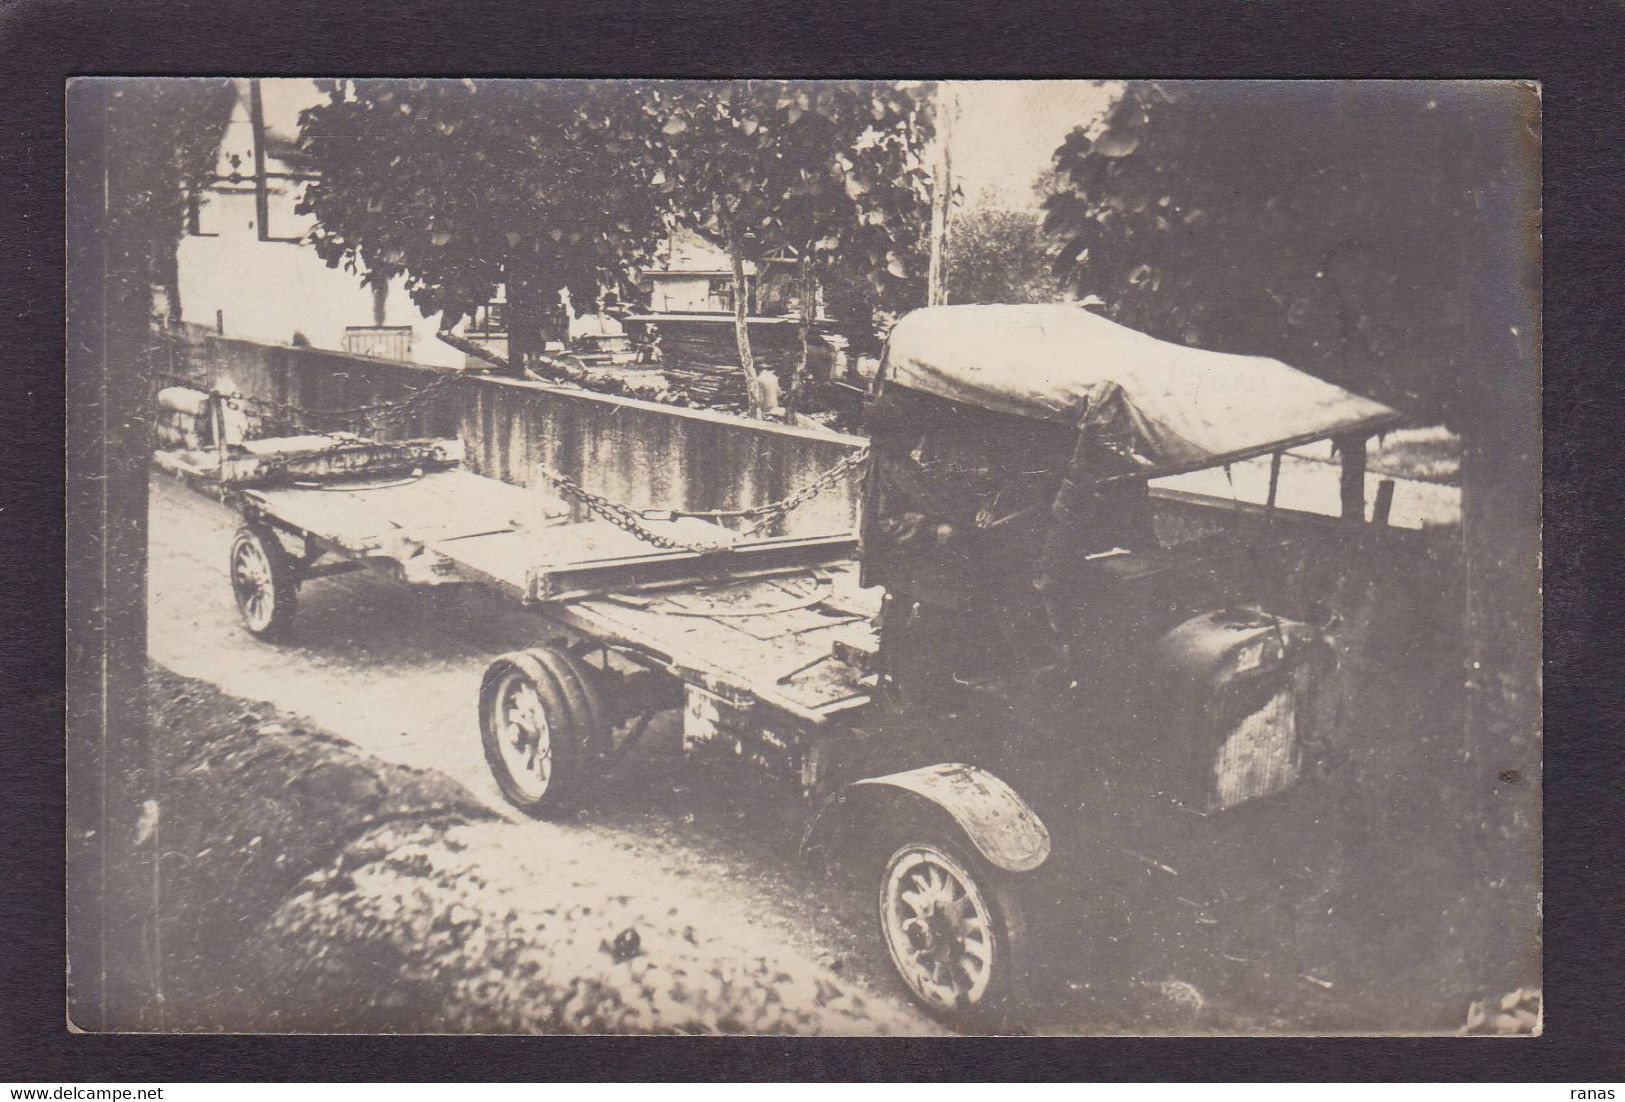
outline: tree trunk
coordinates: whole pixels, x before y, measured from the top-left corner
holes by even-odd
[[[800,384],[807,370],[810,357],[810,335],[816,307],[816,291],[808,251],[804,250],[798,261],[797,269],[799,293],[798,322],[798,334],[799,340],[797,358],[791,369],[786,385],[783,403],[788,421],[793,424],[798,406]]]
[[[174,227],[153,224],[156,205],[146,198],[178,184],[162,158],[143,146],[125,91],[109,80],[71,84],[69,169],[71,413],[69,459],[69,835],[74,845],[68,890],[70,962],[69,1013],[74,1024],[90,1031],[163,1029],[162,947],[157,938],[162,785],[146,718],[146,569],[148,425],[154,333],[151,314],[156,255],[175,246]]]
[[[509,264],[505,272],[508,315],[507,324],[509,348],[508,359],[515,372],[521,375],[543,350],[542,324],[545,309],[535,276],[521,264]]]
[[[748,292],[741,246],[737,233],[729,233],[727,242],[732,274],[735,336],[742,369],[745,376],[749,401],[749,412],[752,417],[760,417],[764,411],[760,407],[758,378],[750,343],[748,324],[749,310]]]
[[[183,310],[180,291],[177,249],[164,249],[159,256],[154,258],[155,268],[155,283],[163,287],[166,301],[166,312],[164,320],[169,327],[178,329],[182,323]]]
[[[957,109],[957,98],[948,86],[939,86],[936,96],[936,164],[933,172],[931,202],[930,245],[928,268],[927,305],[938,306],[947,304],[946,271],[948,243],[948,227],[953,197],[952,168],[950,155],[951,135]]]

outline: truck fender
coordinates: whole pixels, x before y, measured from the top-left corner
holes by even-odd
[[[851,782],[827,799],[808,827],[800,844],[804,853],[818,846],[833,833],[854,825],[902,794],[922,799],[949,816],[986,860],[1005,872],[1028,872],[1045,863],[1052,847],[1049,832],[1037,814],[1006,782],[986,770],[962,763],[943,763]]]

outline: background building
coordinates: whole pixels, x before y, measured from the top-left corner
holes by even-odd
[[[655,313],[733,313],[734,291],[730,261],[726,250],[695,231],[677,227],[668,237],[662,260],[639,273],[638,284],[648,294],[648,308]],[[747,260],[743,265],[751,315],[778,316],[793,313],[796,308],[796,256],[790,250],[781,250],[764,258],[760,265]]]
[[[193,196],[186,231],[176,254],[181,320],[234,337],[279,344],[295,344],[439,366],[462,366],[465,356],[436,339],[440,316],[425,318],[409,298],[400,279],[375,289],[363,286],[355,273],[328,267],[305,240],[313,220],[295,209],[311,175],[302,167],[297,146],[299,112],[323,99],[313,80],[245,78],[234,81],[239,93],[222,140],[213,179]]]

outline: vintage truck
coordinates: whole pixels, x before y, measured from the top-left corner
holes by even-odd
[[[1322,690],[1334,660],[1320,624],[1262,608],[1237,587],[1253,545],[1199,540],[1165,548],[1149,511],[1147,479],[1274,454],[1318,439],[1369,436],[1398,422],[1396,412],[1270,359],[1214,353],[1158,341],[1075,305],[936,307],[909,313],[894,326],[868,404],[871,446],[846,465],[864,471],[860,531],[791,538],[733,531],[711,516],[624,508],[559,477],[557,507],[538,508],[535,494],[460,470],[441,448],[332,440],[222,481],[223,495],[245,518],[229,559],[234,592],[249,631],[269,638],[288,628],[299,584],[328,572],[369,567],[421,585],[484,584],[535,608],[553,640],[491,661],[476,700],[484,756],[506,799],[541,817],[582,808],[656,712],[681,707],[684,751],[752,760],[807,800],[806,851],[833,858],[865,883],[877,932],[910,995],[952,1022],[991,1022],[1039,972],[1091,974],[1107,962],[1142,908],[1189,903],[1222,912],[1220,879],[1314,827],[1315,816],[1293,808],[1336,713]],[[1155,872],[1186,871],[1164,890]]]

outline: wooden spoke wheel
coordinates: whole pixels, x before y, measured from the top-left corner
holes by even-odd
[[[905,841],[891,854],[882,871],[878,904],[881,931],[895,969],[913,997],[933,1014],[954,1024],[984,1024],[1007,1003],[1020,984],[1020,971],[1026,948],[1022,915],[1013,894],[1001,883],[996,870],[964,848],[947,840]]]
[[[297,606],[298,574],[293,560],[270,530],[260,525],[244,524],[237,532],[232,544],[229,562],[229,577],[237,606],[246,629],[257,638],[271,640],[284,637],[294,620]]]

